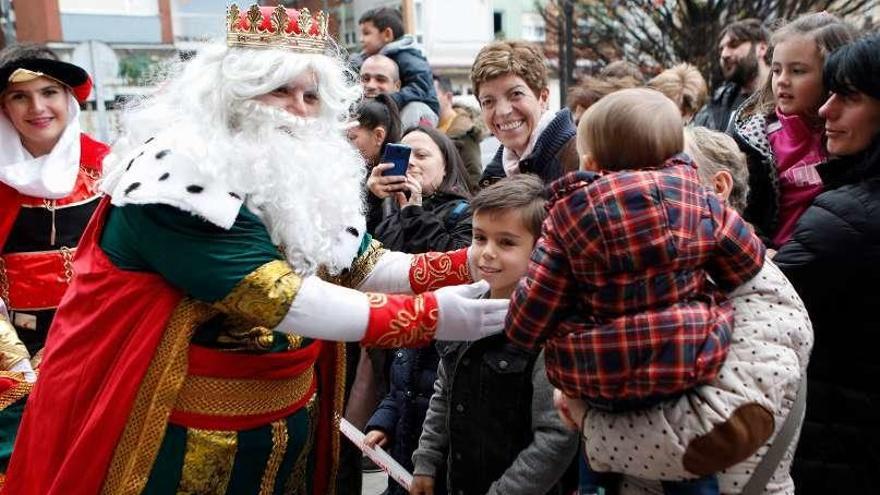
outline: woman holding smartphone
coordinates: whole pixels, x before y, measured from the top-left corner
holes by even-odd
[[[469,245],[471,238],[471,224],[469,204],[469,195],[463,163],[454,145],[446,136],[432,128],[416,127],[406,132],[400,142],[412,148],[406,175],[382,176],[383,172],[394,167],[393,163],[382,163],[372,169],[367,185],[372,194],[380,198],[391,197],[399,208],[387,214],[372,233],[380,241],[389,249],[412,253],[458,249]]]

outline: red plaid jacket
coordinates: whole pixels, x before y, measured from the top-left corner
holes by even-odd
[[[614,410],[632,409],[673,396],[713,379],[725,358],[733,323],[733,310],[723,293],[754,277],[763,265],[765,248],[748,223],[700,185],[694,164],[684,155],[678,155],[657,169],[618,172],[601,175],[585,172],[570,173],[552,184],[548,217],[530,262],[528,273],[515,291],[507,321],[507,334],[514,343],[532,350],[546,343],[546,362],[549,381],[569,395],[586,399],[593,407]]]

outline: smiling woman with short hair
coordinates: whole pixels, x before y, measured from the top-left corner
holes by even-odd
[[[519,173],[531,173],[540,177],[546,185],[566,172],[578,170],[579,164],[574,136],[576,132],[570,110],[565,108],[555,114],[547,110],[549,94],[544,56],[536,46],[520,41],[497,41],[486,46],[479,52],[471,69],[471,82],[482,111],[483,119],[489,131],[500,141],[502,145],[485,170],[479,185],[484,187],[505,177]]]

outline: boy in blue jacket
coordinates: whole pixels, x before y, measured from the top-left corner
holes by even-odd
[[[361,31],[362,53],[355,57],[354,63],[359,67],[367,57],[377,54],[382,54],[392,59],[397,65],[400,73],[401,87],[399,91],[390,95],[401,110],[401,120],[406,128],[408,123],[417,125],[420,119],[430,110],[428,118],[433,125],[437,124],[439,112],[439,102],[433,84],[433,74],[427,61],[411,35],[405,35],[402,17],[399,11],[385,7],[370,9],[362,15],[358,21]]]

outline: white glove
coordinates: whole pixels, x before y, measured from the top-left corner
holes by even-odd
[[[36,374],[32,367],[30,360],[26,359],[23,359],[14,365],[13,365],[10,371],[23,373],[26,381],[33,384],[36,380]]]
[[[441,288],[435,291],[439,312],[438,328],[435,336],[436,340],[461,341],[469,341],[478,340],[487,336],[499,333],[503,330],[509,304],[509,299],[482,299],[481,297],[489,288],[488,282],[481,281],[467,285],[452,286]]]

